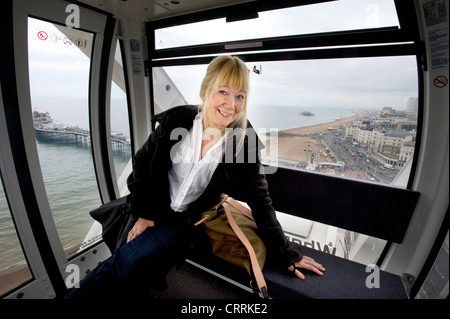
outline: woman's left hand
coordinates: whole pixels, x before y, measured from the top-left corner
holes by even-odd
[[[128,234],[127,239],[127,243],[129,242],[139,235],[149,227],[153,227],[155,224],[153,221],[141,218],[138,218],[137,222],[135,224]]]
[[[294,268],[295,267],[291,266],[287,269],[292,272],[292,271],[295,271],[295,274],[298,278],[304,280],[305,276],[296,268],[300,268],[309,270],[319,275],[323,275],[323,271],[325,271],[325,268],[320,264],[316,262],[312,258],[305,256],[303,256],[303,257],[300,261],[295,263],[295,265],[296,269],[294,270]]]

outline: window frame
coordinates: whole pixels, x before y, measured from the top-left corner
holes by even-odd
[[[418,87],[418,109],[416,141],[411,165],[411,169],[405,191],[410,193],[414,198],[417,194],[412,190],[418,161],[422,136],[424,100],[424,73],[427,69],[425,43],[421,40],[417,23],[415,3],[398,0],[394,0],[400,28],[391,27],[371,29],[344,31],[277,37],[273,37],[207,44],[160,49],[155,49],[155,30],[173,26],[214,19],[232,17],[237,12],[262,11],[316,3],[329,2],[317,0],[302,4],[297,1],[278,2],[272,5],[251,3],[234,5],[150,22],[146,23],[148,61],[146,61],[149,77],[151,116],[155,115],[155,108],[153,86],[153,67],[176,66],[202,64],[208,64],[216,55],[227,54],[238,55],[247,62],[301,60],[368,57],[384,57],[408,55],[416,56]],[[397,241],[388,238],[377,262],[378,266],[382,265],[388,254],[390,247]],[[399,189],[392,185],[377,185],[383,193],[395,192]],[[348,184],[358,186],[358,180],[349,180]],[[306,175],[317,173],[301,171]],[[331,176],[332,181],[340,178]],[[246,18],[245,13],[242,18]]]
[[[149,77],[150,91],[153,98],[153,84],[152,68],[157,67],[208,64],[214,56],[222,54],[237,54],[247,62],[331,59],[343,58],[376,57],[387,57],[409,55],[416,56],[418,80],[418,114],[416,140],[411,169],[406,189],[411,190],[414,180],[420,146],[423,116],[423,94],[424,90],[423,73],[426,69],[424,41],[421,41],[416,22],[416,14],[414,3],[394,0],[400,28],[391,27],[300,35],[263,38],[170,48],[166,49],[155,49],[155,33],[157,29],[220,18],[235,17],[235,12],[249,13],[255,11],[263,11],[286,8],[301,5],[296,1],[291,1],[275,4],[240,4],[183,15],[146,23]],[[302,5],[329,2],[317,0],[300,3]],[[155,114],[154,98],[151,99],[151,116]],[[252,44],[258,43],[257,48]],[[247,15],[242,15],[243,20]]]
[[[2,112],[1,122],[7,132],[2,138],[1,148],[6,160],[0,162],[1,172],[5,178],[3,182],[12,217],[32,275],[33,279],[11,290],[2,296],[6,298],[35,298],[64,296],[67,292],[66,277],[70,274],[66,270],[68,265],[75,264],[79,266],[81,276],[108,257],[109,251],[103,242],[98,242],[80,253],[68,259],[61,244],[50,209],[40,168],[35,139],[28,138],[34,135],[32,120],[28,66],[27,39],[27,19],[30,17],[61,25],[65,24],[67,3],[53,0],[43,0],[37,5],[35,1],[23,0],[2,2],[2,15],[5,19],[3,33],[5,41],[1,44],[5,58],[1,84],[3,94],[0,101]],[[108,107],[106,98],[102,98],[108,90],[107,76],[102,77],[98,74],[106,74],[108,70],[109,53],[108,49],[114,35],[112,31],[115,21],[110,14],[93,10],[80,4],[80,12],[86,19],[82,20],[80,30],[94,33],[88,88],[90,122],[106,121],[102,112]],[[109,172],[107,162],[113,159],[100,145],[102,139],[109,138],[107,133],[91,130],[91,134],[96,137],[92,144],[97,181],[99,191],[104,199],[115,196],[113,181]]]

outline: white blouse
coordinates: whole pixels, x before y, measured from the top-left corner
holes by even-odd
[[[189,204],[199,198],[206,188],[210,181],[214,172],[221,161],[223,157],[225,148],[225,136],[222,136],[219,141],[212,146],[207,152],[203,158],[201,158],[201,149],[203,133],[202,118],[202,114],[199,112],[194,120],[193,126],[182,142],[179,148],[172,158],[172,166],[168,172],[171,203],[171,209],[178,212],[186,210]]]

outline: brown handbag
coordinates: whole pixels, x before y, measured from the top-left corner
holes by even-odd
[[[257,227],[252,215],[251,210],[241,204],[226,194],[222,194],[221,198],[218,204],[202,214],[202,219],[194,225],[202,224],[210,240],[213,254],[226,261],[236,266],[245,268],[249,274],[254,276],[258,289],[265,299],[268,297],[267,288],[262,271],[265,262],[266,254],[266,248],[262,240],[257,233]]]

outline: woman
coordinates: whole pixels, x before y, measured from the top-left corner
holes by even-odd
[[[269,259],[276,260],[279,266],[292,272],[300,279],[305,279],[299,268],[307,269],[321,275],[325,269],[319,264],[292,248],[286,238],[276,218],[267,189],[267,185],[258,156],[259,146],[253,130],[248,124],[246,114],[249,85],[249,71],[240,58],[229,56],[219,56],[210,63],[200,89],[201,106],[180,106],[159,114],[155,117],[159,124],[142,148],[135,154],[132,173],[128,179],[128,204],[131,212],[137,220],[128,235],[127,244],[114,251],[113,256],[95,269],[81,282],[80,288],[73,291],[72,296],[82,296],[104,294],[116,290],[139,292],[140,287],[146,289],[167,273],[177,260],[184,260],[186,243],[191,241],[191,221],[199,221],[201,213],[218,203],[221,194],[233,187],[232,183],[241,183],[246,191],[247,203],[251,208],[261,236],[266,246]]]

